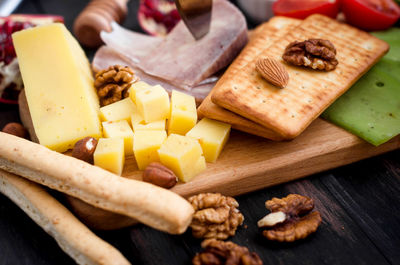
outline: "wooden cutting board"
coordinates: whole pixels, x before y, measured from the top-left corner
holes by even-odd
[[[326,170],[341,166],[400,148],[400,136],[378,147],[372,145],[352,134],[322,119],[316,119],[307,130],[294,140],[285,142],[275,142],[258,137],[236,131],[232,131],[230,139],[216,163],[207,163],[207,170],[187,183],[179,183],[171,190],[185,197],[204,192],[219,192],[225,195],[234,196],[297,179]],[[96,229],[114,229],[130,225],[134,223],[132,219],[98,209],[76,199],[69,198],[70,206],[80,218],[87,224]],[[138,171],[134,157],[129,155],[126,160],[122,177],[141,180],[142,171]],[[32,126],[26,102],[22,100],[20,104],[20,116],[26,127]]]

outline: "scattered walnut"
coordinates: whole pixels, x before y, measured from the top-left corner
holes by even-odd
[[[198,254],[193,258],[192,263],[194,265],[217,265],[221,264],[238,265],[262,265],[263,263],[259,257],[255,252],[250,252],[246,247],[240,246],[232,242],[226,242],[213,239],[209,239],[202,242],[202,247],[206,249],[201,253]]]
[[[173,171],[161,164],[156,162],[151,162],[146,168],[143,173],[143,181],[152,183],[152,184],[165,188],[171,188],[176,185],[176,184],[178,180],[176,176]]]
[[[91,164],[93,164],[93,155],[95,151],[98,142],[95,138],[91,137],[86,137],[76,142],[72,151],[72,156],[78,159],[82,160]]]
[[[95,81],[94,85],[97,90],[101,105],[104,106],[113,103],[129,96],[128,90],[132,83],[137,82],[138,78],[134,73],[132,69],[126,66],[114,65],[105,70],[98,72],[95,77]]]
[[[235,234],[237,227],[243,223],[244,218],[237,208],[239,205],[235,199],[231,197],[226,197],[218,193],[204,193],[194,196],[193,196],[188,199],[194,208],[195,212],[191,225],[193,236],[197,238],[214,238],[223,240]]]
[[[283,60],[294,65],[303,66],[309,67],[315,69],[329,71],[335,69],[338,64],[338,60],[336,58],[336,50],[334,46],[330,41],[321,39],[311,39],[301,42],[296,41],[291,43],[287,46],[283,55]]]
[[[311,233],[315,232],[322,221],[319,211],[311,212],[315,206],[313,200],[304,196],[296,194],[291,194],[282,199],[274,198],[266,202],[266,208],[272,212],[261,220],[259,222],[259,226],[271,226],[263,231],[263,235],[270,240],[274,240],[282,242],[292,242],[296,240],[305,238]],[[262,222],[268,219],[276,222]],[[285,220],[282,220],[281,216],[285,216]],[[275,213],[284,213],[278,215]]]
[[[2,132],[10,134],[23,138],[28,139],[29,137],[28,131],[25,128],[22,124],[14,122],[13,122],[6,124],[2,130]]]

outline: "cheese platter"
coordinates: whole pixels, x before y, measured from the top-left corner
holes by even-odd
[[[193,37],[182,21],[165,36],[148,36],[127,30],[112,21],[99,35],[96,45],[103,42],[90,65],[78,42],[62,23],[49,23],[15,32],[12,37],[25,89],[19,96],[19,109],[21,120],[34,143],[0,133],[0,137],[6,143],[0,149],[0,176],[3,181],[2,192],[20,206],[42,227],[44,222],[29,207],[41,190],[29,185],[30,180],[65,194],[70,208],[81,221],[93,229],[114,230],[141,222],[169,234],[181,234],[190,226],[195,235],[203,201],[208,196],[226,200],[238,218],[230,236],[243,221],[234,199],[226,196],[235,196],[294,180],[398,149],[400,142],[396,102],[398,95],[394,84],[400,81],[392,75],[374,84],[376,88],[385,86],[385,82],[390,79],[390,90],[369,90],[368,95],[356,104],[363,116],[359,123],[351,124],[352,112],[337,113],[338,109],[331,104],[344,94],[352,100],[339,110],[348,110],[369,83],[357,83],[361,93],[345,94],[360,78],[375,80],[380,71],[367,72],[380,60],[376,67],[399,66],[392,53],[385,57],[390,45],[377,37],[326,16],[314,14],[302,20],[277,16],[253,30],[248,41],[246,21],[238,9],[225,0],[214,0],[212,11],[207,7],[208,18],[211,22],[205,35]],[[295,238],[303,238],[316,230],[321,221],[319,212],[312,212],[314,224],[307,233]],[[385,116],[385,121],[371,120],[366,111],[367,104],[374,104],[371,117]],[[387,104],[377,103],[373,95],[377,91],[389,99]],[[323,116],[336,124],[318,117],[331,105],[329,116]],[[298,198],[308,204],[310,199],[295,195],[282,201]],[[283,218],[284,226],[289,224],[292,213]],[[216,235],[216,239],[227,239],[225,231]],[[5,132],[17,135],[9,126]],[[29,180],[20,181],[13,173]],[[73,249],[76,242],[66,240]],[[75,253],[66,252],[79,261]],[[155,197],[161,198],[162,202],[154,202]],[[48,214],[38,205],[47,219]],[[397,46],[390,38],[389,43]],[[32,193],[23,192],[32,189]]]

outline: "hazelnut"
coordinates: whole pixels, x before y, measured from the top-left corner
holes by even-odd
[[[95,151],[98,142],[95,138],[91,137],[86,137],[76,142],[72,151],[72,156],[78,159],[82,160],[91,164],[93,164],[93,155]]]
[[[11,134],[22,138],[28,139],[28,132],[21,123],[12,122],[7,124],[6,124],[4,128],[1,130],[5,133]]]
[[[176,184],[178,180],[176,176],[173,171],[172,171],[163,165],[159,163],[155,162],[149,164],[146,168],[143,173],[143,181],[148,182],[161,187],[166,188],[171,188],[176,185]]]

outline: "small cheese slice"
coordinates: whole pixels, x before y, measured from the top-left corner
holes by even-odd
[[[102,137],[99,116],[99,104],[89,63],[84,52],[77,42],[63,24],[56,23],[48,25],[40,26],[16,32],[12,36],[25,88],[26,96],[34,128],[40,144],[56,151],[63,152],[72,148],[77,141],[85,137],[90,136],[97,138]]]
[[[110,122],[104,122],[102,123],[103,127],[103,133],[106,138],[120,138],[124,140],[124,143],[125,155],[129,155],[133,154],[133,137],[134,135],[132,130],[129,124],[126,120],[120,120],[122,121]]]
[[[159,156],[157,151],[163,143],[167,137],[167,135],[165,131],[156,130],[152,131],[141,130],[134,133],[134,146],[133,144],[134,153],[139,170],[143,170],[152,162],[159,162]]]
[[[188,95],[184,93],[173,90],[171,97],[171,115],[168,121],[168,134],[174,133],[184,135],[192,128],[196,125],[197,119],[197,113],[195,99],[193,96]]]
[[[203,118],[198,124],[189,131],[186,135],[195,139],[199,141],[203,151],[205,158],[207,162],[216,162],[217,159],[221,152],[229,137],[231,126],[232,125],[228,124],[207,118]]]
[[[124,140],[120,138],[101,138],[99,140],[94,153],[94,163],[95,165],[114,173],[121,176],[123,169],[125,160],[124,151]]]
[[[104,121],[116,121],[125,120],[129,122],[130,124],[131,120],[131,116],[134,112],[136,108],[134,104],[130,98],[126,98],[124,99],[116,102],[100,108],[100,116],[103,122]]]
[[[182,182],[187,182],[195,176],[206,169],[206,164],[201,147],[198,141],[192,138],[175,134],[170,134],[167,139],[158,151],[161,163],[173,171],[178,177]]]

